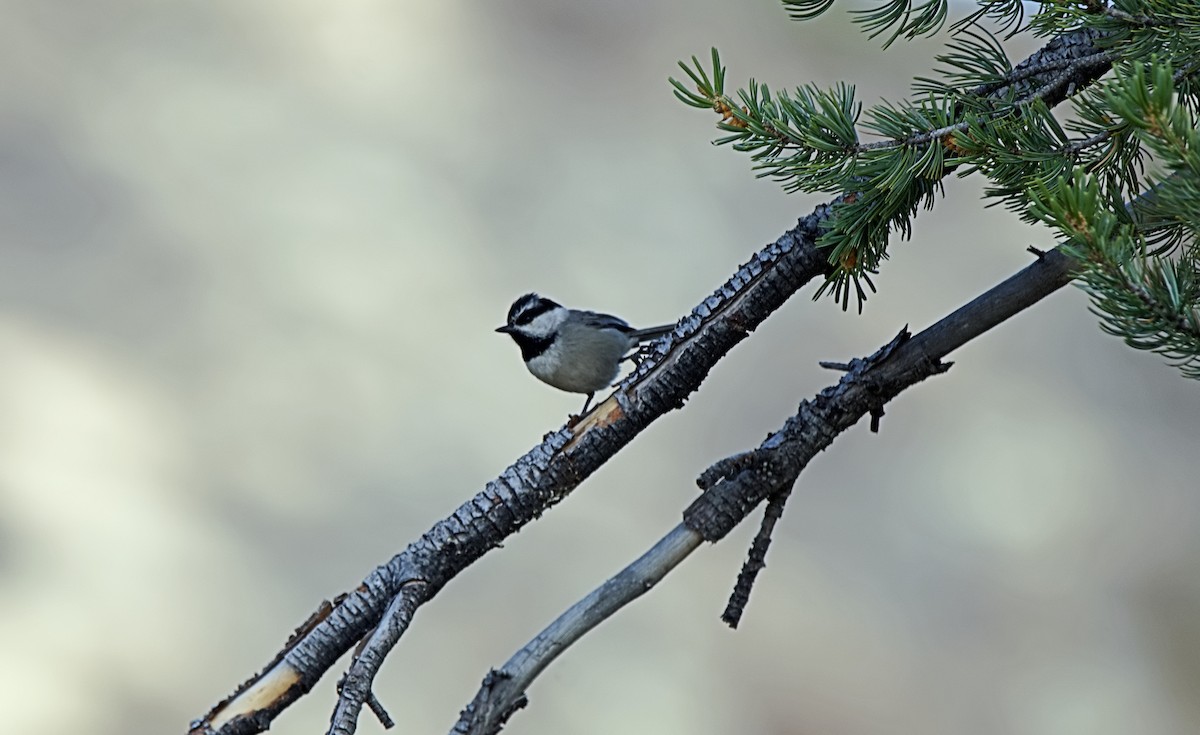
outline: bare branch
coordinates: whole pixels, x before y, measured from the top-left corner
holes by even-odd
[[[756,462],[782,463],[777,453],[790,452],[798,455],[784,464],[800,463],[800,470],[826,445],[806,445],[826,433],[811,431],[834,417],[836,430],[840,433],[866,415],[872,416],[871,430],[876,431],[885,404],[901,391],[930,375],[940,373],[951,366],[940,361],[955,349],[1029,307],[1070,282],[1073,261],[1058,248],[1040,255],[1034,263],[910,339],[903,333],[868,359],[852,361],[838,385],[827,388],[813,400],[803,402],[797,414],[753,452],[740,456],[750,456],[754,460],[744,464],[738,475],[754,476]],[[770,504],[722,619],[735,628],[739,622],[757,573],[764,567],[771,532],[791,491],[791,484],[769,494]],[[832,392],[846,406],[824,407],[821,400]],[[856,403],[855,393],[867,393],[865,403]]]
[[[362,706],[367,703],[385,727],[389,727],[390,719],[372,693],[373,681],[385,659],[409,625],[416,610],[424,598],[424,582],[413,582],[403,588],[393,599],[377,627],[365,641],[339,686],[339,698],[331,720],[329,735],[348,735],[354,732]]]
[[[760,567],[772,529],[801,470],[840,434],[911,386],[950,367],[940,358],[1071,282],[1072,260],[1056,248],[1007,280],[912,338],[906,329],[868,358],[853,360],[839,383],[802,402],[798,412],[756,449],[718,461],[697,479],[705,492],[684,513],[685,523],[676,527],[634,563],[580,600],[514,655],[499,669],[491,671],[451,732],[460,735],[495,735],[516,711],[527,703],[526,689],[555,658],[597,624],[649,590],[705,540],[717,541],[739,523],[765,498],[770,498],[777,511],[768,513],[751,557]],[[740,589],[743,599],[731,602],[723,617],[739,619],[753,581],[752,575]]]
[[[736,629],[740,622],[758,574],[766,565],[765,559],[771,543],[774,529],[783,512],[787,500],[794,488],[794,484],[768,497],[767,504],[759,529],[753,541],[746,561],[743,565],[721,618],[729,627]]]
[[[575,426],[553,432],[478,493],[387,563],[374,570],[359,587],[338,600],[292,639],[267,667],[190,727],[195,735],[220,732],[224,735],[262,732],[281,711],[313,687],[321,675],[378,623],[395,596],[408,585],[417,604],[423,604],[462,570],[564,498],[655,419],[676,408],[699,386],[713,366],[804,284],[831,271],[825,255],[815,245],[830,214],[830,205],[822,205],[776,241],[757,253],[723,285],[678,322],[674,332],[661,339],[647,358],[622,382],[614,394]],[[363,697],[369,689],[354,691]]]
[[[451,733],[480,735],[498,732],[511,715],[526,704],[525,689],[558,656],[586,633],[629,603],[646,593],[699,546],[703,540],[701,535],[680,524],[643,555],[570,608],[510,658],[500,669],[489,672],[474,699],[463,711]]]

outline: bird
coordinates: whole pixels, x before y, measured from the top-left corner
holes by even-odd
[[[621,318],[608,314],[572,309],[534,293],[528,293],[516,299],[510,307],[505,324],[494,331],[509,335],[518,346],[527,369],[539,380],[563,391],[586,394],[587,398],[579,416],[586,415],[595,393],[611,385],[620,371],[620,364],[625,358],[637,359],[629,353],[641,344],[671,332],[675,325],[665,325],[636,330]]]

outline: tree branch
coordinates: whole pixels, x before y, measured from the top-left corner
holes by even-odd
[[[373,570],[355,590],[320,608],[264,669],[190,726],[195,735],[262,733],[279,713],[310,689],[333,664],[376,626],[401,590],[407,590],[403,610],[414,609],[436,595],[458,573],[567,496],[572,490],[657,418],[679,406],[696,390],[715,364],[808,281],[832,273],[826,255],[816,244],[838,200],[820,207],[749,260],[729,280],[679,321],[673,333],[656,342],[655,351],[620,384],[615,393],[579,425],[554,431],[476,495],[385,564]],[[1065,58],[1083,58],[1096,53],[1095,34],[1082,29],[1058,37],[1022,64],[1046,63]],[[1103,75],[1105,68],[1087,67],[1086,73],[1041,84],[1036,78],[1021,83],[1054,90],[1047,98],[1052,103]],[[398,639],[411,615],[398,609],[389,626],[404,623],[378,640],[384,652]],[[362,662],[358,670],[369,677],[352,688],[353,697],[366,697],[376,665]],[[351,733],[355,724],[338,715],[333,725]]]
[[[1023,63],[1006,75],[1003,80],[979,86],[970,93],[977,97],[993,97],[1010,88],[1016,89],[1021,82],[1035,78],[1040,80],[1040,86],[1018,98],[1013,106],[1030,105],[1039,100],[1053,105],[1061,101],[1076,80],[1087,79],[1094,69],[1101,69],[1103,74],[1111,67],[1114,57],[1112,51],[1103,51],[1079,58],[1067,58],[1036,65]],[[965,121],[913,135],[904,139],[878,141],[854,146],[848,153],[860,153],[876,150],[925,145],[958,132],[964,132],[970,129],[971,122]]]
[[[830,271],[825,256],[815,245],[829,216],[829,205],[822,205],[774,243],[761,250],[722,286],[684,317],[610,397],[579,424],[553,432],[474,496],[387,563],[374,570],[359,587],[315,614],[265,669],[190,727],[193,734],[237,735],[263,731],[281,711],[312,688],[323,673],[375,626],[400,590],[411,585],[412,602],[422,605],[463,569],[565,498],[571,491],[658,417],[676,408],[698,387],[714,365],[805,283]],[[354,689],[356,697],[370,690],[369,686]]]
[[[646,593],[699,546],[703,540],[699,534],[681,524],[675,528],[638,559],[572,606],[516,653],[500,669],[489,672],[475,698],[464,710],[451,733],[495,733],[527,701],[524,693],[529,684],[557,657],[589,631],[629,603]]]
[[[329,731],[331,735],[349,735],[354,732],[363,705],[375,701],[372,709],[386,727],[390,721],[372,694],[372,683],[384,660],[411,622],[413,616],[424,597],[424,582],[415,581],[403,588],[393,599],[376,628],[364,642],[339,686],[339,698],[332,717]]]
[[[602,621],[648,591],[703,541],[718,541],[768,497],[778,510],[755,544],[764,556],[771,528],[802,469],[839,434],[880,409],[903,390],[951,367],[940,358],[1068,284],[1072,278],[1072,259],[1056,249],[912,338],[906,329],[868,358],[853,360],[841,380],[800,405],[799,410],[757,448],[716,462],[697,479],[705,492],[684,511],[684,523],[672,530],[643,556],[567,610],[498,669],[491,671],[451,732],[460,735],[495,735],[515,712],[527,703],[526,691],[530,683],[563,651]],[[745,598],[727,608],[725,615],[739,619],[753,579],[742,588]],[[752,551],[751,561],[763,562]]]

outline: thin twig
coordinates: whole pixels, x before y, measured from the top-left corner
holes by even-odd
[[[418,581],[404,586],[392,600],[379,623],[361,648],[342,681],[337,704],[332,715],[329,735],[353,735],[362,706],[375,700],[372,690],[374,679],[386,657],[411,622],[417,608],[423,600],[427,585]],[[377,709],[372,705],[372,710],[386,727],[390,727],[390,719],[381,706]]]
[[[783,512],[787,500],[794,487],[794,483],[769,497],[759,529],[751,546],[721,618],[729,627],[736,629],[740,622],[758,574],[766,565],[766,555],[769,550],[774,529]]]
[[[391,729],[396,725],[372,690],[368,695],[366,702],[367,706],[376,717],[385,729]]]
[[[489,672],[475,698],[463,711],[451,732],[457,734],[496,733],[514,712],[525,704],[525,689],[549,664],[571,645],[598,624],[652,588],[702,543],[700,535],[680,524],[639,558],[567,610],[508,660],[500,669]]]

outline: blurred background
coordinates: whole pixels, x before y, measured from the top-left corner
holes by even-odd
[[[927,74],[939,40],[880,50],[836,12],[814,24],[790,23],[778,3],[328,0],[90,0],[5,0],[0,35],[0,707],[12,732],[180,732],[270,659],[295,625],[462,503],[581,404],[529,377],[511,340],[493,333],[514,297],[529,290],[645,325],[676,320],[823,197],[789,196],[753,175],[746,157],[711,146],[716,116],[678,104],[666,81],[681,60],[719,46],[735,87],[752,75],[774,87],[851,80],[864,100],[903,98],[912,74]],[[565,654],[535,685],[512,733],[1054,733],[1200,732],[1200,499],[1196,478],[1200,391],[1159,360],[1101,334],[1081,292],[1068,288],[953,355],[956,368],[894,401],[877,436],[857,426],[803,473],[739,632],[717,620],[754,528],[700,551],[655,590]],[[684,410],[665,417],[544,518],[466,572],[421,612],[385,667],[376,691],[404,733],[446,732],[483,677],[559,613],[674,527],[709,462],[755,445],[805,398],[837,378],[816,363],[869,354],[906,324],[921,329],[1029,262],[1026,246],[1053,243],[979,201],[979,180],[951,180],[937,211],[920,215],[912,242],[899,243],[861,317],[803,292],[722,362]],[[339,669],[271,726],[274,733],[320,733],[327,725]]]

